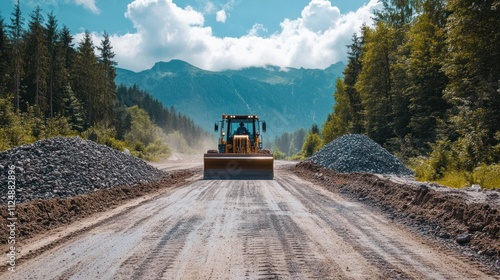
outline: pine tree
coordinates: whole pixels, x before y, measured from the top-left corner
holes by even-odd
[[[299,130],[294,133],[294,135],[292,143],[293,149],[290,149],[293,151],[289,154],[292,156],[298,153],[303,145],[305,141],[306,135],[307,134],[305,129],[304,128],[300,128]]]
[[[494,137],[500,133],[500,115],[497,110],[500,106],[500,30],[499,1],[475,1],[449,0],[446,8],[452,12],[447,22],[447,56],[443,68],[449,80],[445,93],[446,100],[452,105],[450,119],[453,126],[458,135],[458,142],[464,169],[471,170],[482,162],[494,162],[500,160],[500,155],[493,153],[492,147],[498,144],[498,139]]]
[[[54,105],[55,101],[53,100],[58,97],[55,94],[55,86],[56,74],[58,63],[58,54],[57,50],[58,44],[58,38],[57,21],[53,13],[48,13],[48,20],[45,29],[45,33],[47,45],[49,55],[48,59],[49,61],[49,72],[47,78],[48,89],[49,103],[49,116],[52,117],[54,116]]]
[[[72,68],[74,59],[76,55],[76,51],[73,47],[73,38],[69,29],[66,25],[63,25],[59,35],[61,48],[61,56],[64,57],[64,61],[65,63],[64,67],[67,69],[71,69]]]
[[[30,15],[29,28],[25,35],[26,46],[24,55],[25,61],[25,72],[27,92],[24,99],[35,106],[37,114],[48,112],[47,82],[47,78],[49,73],[49,56],[43,25],[43,18],[40,7],[37,7]]]
[[[443,96],[444,90],[448,81],[445,75],[442,71],[444,55],[446,52],[444,26],[447,14],[444,8],[444,0],[428,0],[423,5],[423,12],[415,21],[409,31],[408,40],[405,47],[408,48],[409,54],[405,57],[403,70],[406,74],[408,86],[405,91],[405,94],[410,103],[408,107],[410,118],[408,126],[409,130],[408,140],[410,144],[415,150],[413,156],[420,154],[424,154],[430,151],[430,144],[437,140],[437,127],[439,122],[444,119],[446,111],[449,107]]]
[[[83,38],[78,44],[76,57],[72,69],[72,88],[78,98],[83,104],[85,112],[85,128],[90,127],[100,120],[98,116],[100,113],[99,102],[102,86],[102,72],[98,64],[97,58],[94,52],[94,47],[90,33],[86,31]]]
[[[309,131],[309,132],[305,139],[301,152],[302,156],[306,157],[306,158],[311,156],[321,148],[323,143],[319,134],[319,130],[318,125],[314,124]]]
[[[333,110],[333,114],[330,114],[326,122],[323,127],[323,140],[326,144],[337,138],[352,131],[353,123],[353,109],[343,81],[339,78],[337,81],[335,94],[334,92],[335,104]]]
[[[8,90],[9,76],[9,64],[11,59],[11,55],[9,50],[10,48],[9,40],[8,39],[4,19],[0,16],[0,98],[4,98],[7,97]]]
[[[68,83],[62,94],[63,98],[63,103],[65,107],[65,112],[64,110],[63,115],[68,116],[73,130],[77,131],[82,132],[85,124],[85,117],[84,110],[83,106],[74,93],[71,88],[70,84]]]
[[[54,78],[54,110],[57,114],[61,114],[67,116],[72,117],[67,109],[67,100],[71,100],[75,94],[72,88],[72,84],[70,78],[71,70],[76,52],[73,46],[73,39],[68,28],[64,24],[62,28],[57,34],[57,39],[55,42],[55,54],[53,62]],[[79,113],[81,118],[85,117],[83,106]],[[82,130],[84,125],[80,124],[74,124]],[[80,106],[82,106],[80,101]]]
[[[401,28],[410,23],[411,23],[415,15],[420,11],[421,5],[422,0],[379,0],[383,5],[383,10],[375,12],[375,20],[384,22],[389,24],[396,29]]]
[[[359,75],[356,85],[356,89],[360,94],[364,111],[364,129],[368,136],[380,144],[385,144],[387,140],[394,136],[392,127],[390,125],[392,122],[393,95],[392,94],[392,74],[391,70],[393,57],[396,47],[394,44],[395,30],[388,25],[382,22],[378,22],[374,31],[370,29],[365,31],[364,36],[365,43],[362,50],[361,62],[363,66],[362,70]]]
[[[351,119],[352,127],[350,128],[350,132],[355,133],[363,133],[363,123],[362,112],[363,110],[361,98],[359,92],[356,90],[355,85],[358,79],[358,77],[362,69],[362,64],[360,59],[362,54],[362,50],[364,43],[363,36],[359,37],[354,33],[352,40],[352,44],[348,46],[348,63],[346,67],[343,72],[344,76],[344,82],[345,92],[349,99],[349,103],[351,107],[352,113],[352,121]],[[369,27],[363,26],[362,31],[363,33]]]
[[[101,109],[105,114],[104,119],[109,122],[112,120],[113,106],[113,102],[116,98],[116,86],[115,82],[116,72],[115,67],[117,64],[113,59],[115,55],[112,50],[112,47],[109,40],[109,36],[105,31],[102,38],[101,45],[97,48],[100,52],[99,61],[103,74],[103,83],[102,87],[103,91],[101,103]]]
[[[22,70],[23,66],[23,35],[24,31],[23,27],[24,23],[24,19],[21,13],[19,0],[15,4],[11,19],[11,23],[8,27],[10,40],[12,44],[12,83],[13,83],[12,87],[14,94],[14,102],[16,110],[19,111],[20,107],[21,82],[21,78],[23,74]]]

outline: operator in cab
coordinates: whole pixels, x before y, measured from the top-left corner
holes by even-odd
[[[248,131],[246,127],[245,127],[243,122],[242,121],[239,125],[239,126],[236,132],[237,135],[247,135],[248,133]]]

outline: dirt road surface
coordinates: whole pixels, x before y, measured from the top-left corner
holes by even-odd
[[[1,279],[498,279],[498,275],[486,274],[480,266],[457,253],[419,236],[394,223],[368,206],[348,200],[300,178],[278,165],[274,180],[222,181],[201,180],[201,173],[183,187],[167,190],[153,196],[140,198],[91,219],[86,219],[61,231],[25,241],[22,251],[36,251],[36,247],[45,246],[53,239],[59,239],[50,249],[25,260],[20,260],[15,273],[2,272]]]

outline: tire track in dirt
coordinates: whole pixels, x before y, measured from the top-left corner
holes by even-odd
[[[432,248],[431,244],[425,244],[424,240],[411,233],[403,231],[392,225],[390,221],[369,213],[370,209],[361,209],[352,203],[329,199],[332,195],[320,194],[316,188],[301,188],[295,187],[297,178],[293,176],[283,176],[277,180],[283,187],[300,199],[304,206],[308,208],[310,212],[314,213],[346,243],[356,251],[361,253],[362,257],[378,269],[382,277],[410,279],[437,279],[441,278],[452,279],[457,277],[474,278],[489,277],[479,271],[471,270],[463,267],[462,261],[467,262],[466,258],[441,247]],[[473,262],[471,266],[478,267]],[[449,266],[442,266],[446,262]],[[440,255],[439,250],[444,250]],[[449,254],[453,258],[447,258]]]
[[[278,169],[274,180],[227,180],[221,181],[199,180],[147,202],[93,228],[21,265],[15,279],[388,279],[424,279],[491,278],[458,256],[446,252],[411,233],[393,224],[362,204],[346,200],[321,188],[301,179],[285,170]]]
[[[238,231],[240,238],[243,239],[245,262],[249,264],[244,275],[249,278],[268,279],[280,278],[285,279],[299,278],[312,279],[329,279],[336,275],[338,279],[340,270],[334,263],[326,261],[329,258],[318,258],[314,244],[292,217],[295,213],[291,211],[282,188],[275,182],[264,184],[260,183],[252,183],[243,189],[246,193],[245,198],[251,198],[251,200],[242,203],[246,210],[242,216],[243,221]]]
[[[370,228],[366,223],[361,224],[364,218],[350,211],[351,208],[344,206],[317,194],[307,191],[302,188],[293,188],[293,181],[289,178],[284,178],[281,184],[284,188],[300,198],[301,202],[312,212],[319,216],[342,240],[350,245],[357,252],[361,253],[362,257],[371,263],[374,267],[383,268],[391,274],[386,276],[394,277],[395,276],[407,279],[410,277],[407,274],[387,261],[381,253],[388,248],[377,248],[374,250],[355,241],[368,238],[364,232],[364,228]],[[335,215],[332,209],[342,214],[344,221],[336,220],[332,220],[332,216],[341,217],[340,215]],[[349,229],[348,227],[355,227],[356,233]],[[325,211],[324,205],[331,209]]]
[[[188,221],[180,220],[161,237],[158,243],[149,253],[135,271],[131,279],[161,279],[167,272],[167,271],[173,267],[173,262],[176,261],[178,255],[185,245],[187,236],[193,229],[195,225],[200,219],[192,216]]]

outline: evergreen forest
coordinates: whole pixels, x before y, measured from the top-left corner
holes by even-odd
[[[479,184],[484,187],[500,187],[500,177],[500,0],[380,0],[383,8],[375,12],[373,25],[365,25],[353,36],[349,46],[347,64],[333,94],[335,104],[323,125],[284,134],[274,140],[273,149],[277,158],[306,158],[337,137],[351,133],[365,134],[397,156],[413,169],[418,179],[459,187]],[[190,152],[209,136],[189,118],[164,105],[136,86],[124,86],[115,84],[116,73],[113,49],[108,34],[104,31],[100,44],[95,46],[90,33],[86,31],[80,42],[75,42],[68,28],[59,24],[54,14],[44,12],[38,7],[25,17],[18,3],[7,19],[0,16],[0,151],[48,137],[77,135],[122,150],[128,149],[134,155],[151,160],[157,160],[171,155],[172,147],[183,152]]]
[[[69,29],[64,25],[60,26],[54,14],[46,14],[38,7],[25,18],[18,1],[8,20],[0,16],[0,151],[24,144],[28,144],[40,139],[58,136],[79,136],[121,150],[128,149],[132,154],[148,160],[158,160],[169,156],[172,150],[166,142],[171,141],[175,147],[183,152],[190,152],[208,135],[190,119],[176,112],[174,108],[164,108],[162,104],[136,86],[127,87],[115,84],[116,73],[113,49],[107,33],[103,32],[101,44],[95,47],[90,33],[86,32],[81,40],[75,43]]]
[[[358,35],[353,35],[343,79],[337,79],[334,95],[336,103],[324,124],[321,133],[323,143],[327,143],[344,134],[353,133],[365,134],[389,150],[413,168],[418,179],[441,182],[447,185],[459,187],[476,184],[488,187],[500,187],[500,25],[500,0],[475,1],[469,0],[382,0],[383,8],[376,13],[374,26],[363,26]],[[305,142],[304,147],[315,145]]]

